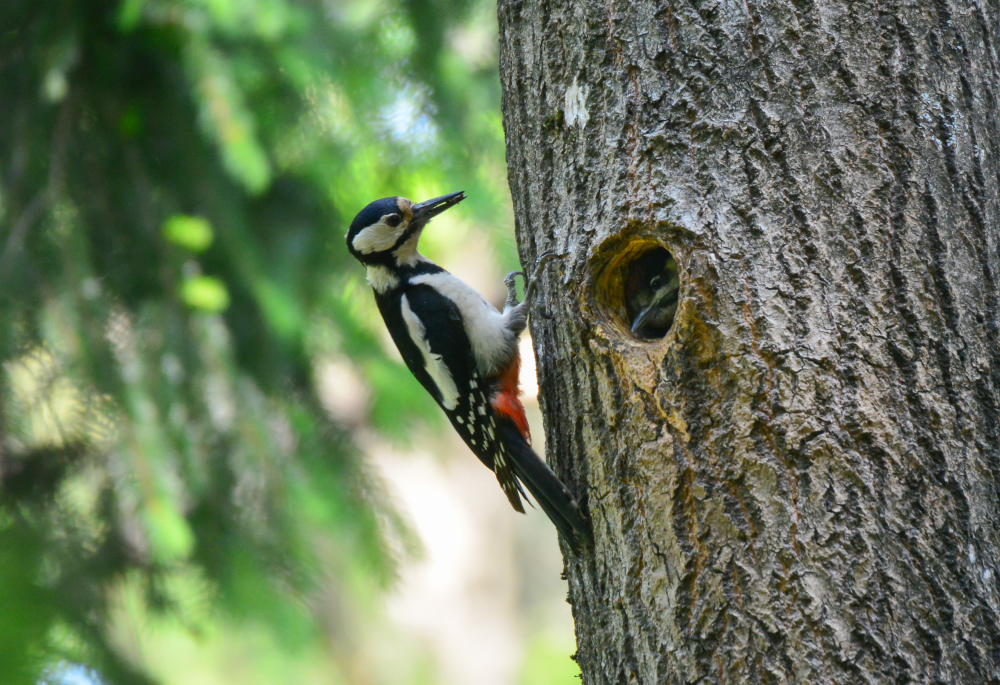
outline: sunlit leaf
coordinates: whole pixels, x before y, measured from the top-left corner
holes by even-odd
[[[173,215],[164,223],[163,234],[166,239],[188,250],[195,252],[202,252],[212,245],[214,235],[210,224],[205,218],[180,215]]]
[[[181,297],[184,302],[193,308],[208,312],[216,313],[224,311],[229,305],[229,295],[225,284],[219,279],[208,276],[196,276],[185,280],[181,283]]]

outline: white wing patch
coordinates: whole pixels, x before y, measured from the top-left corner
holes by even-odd
[[[394,245],[407,228],[407,222],[401,222],[397,227],[390,227],[381,220],[379,222],[363,229],[356,235],[352,242],[354,249],[363,254],[368,254],[387,250]]]
[[[423,354],[425,368],[437,387],[441,396],[443,406],[449,410],[454,410],[458,403],[459,393],[450,371],[444,363],[441,356],[431,351],[429,343],[426,338],[426,330],[423,323],[410,307],[407,298],[404,294],[401,298],[401,312],[411,338],[416,344]]]
[[[419,275],[410,279],[410,284],[427,284],[455,303],[462,315],[466,333],[472,346],[478,369],[483,374],[490,374],[508,364],[517,353],[517,340],[504,328],[504,316],[476,291],[462,281],[446,271],[436,273]]]

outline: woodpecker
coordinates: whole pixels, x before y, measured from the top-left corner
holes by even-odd
[[[526,287],[524,303],[516,300],[515,271],[505,281],[509,295],[501,313],[475,290],[418,252],[418,242],[425,226],[434,217],[465,200],[465,192],[456,192],[416,204],[403,197],[384,198],[370,203],[356,215],[346,236],[349,252],[365,266],[380,313],[407,367],[444,411],[456,431],[481,462],[493,471],[513,509],[524,514],[525,487],[574,550],[589,536],[580,507],[566,487],[531,448],[527,418],[519,398],[519,336],[526,327],[532,283]]]
[[[673,322],[677,310],[679,293],[679,274],[676,261],[666,250],[659,249],[651,251],[635,260],[632,264],[625,284],[626,309],[630,320],[632,333],[644,339],[662,338],[666,334]]]

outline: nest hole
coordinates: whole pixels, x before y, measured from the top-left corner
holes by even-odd
[[[660,244],[647,241],[638,241],[629,244],[605,267],[596,282],[596,300],[606,317],[624,334],[633,339],[645,342],[654,341],[665,337],[673,325],[680,297],[679,267],[673,255]]]

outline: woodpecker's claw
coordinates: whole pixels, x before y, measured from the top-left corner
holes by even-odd
[[[561,258],[565,256],[565,254],[561,254],[550,251],[546,251],[540,255],[537,259],[532,273],[535,274],[550,260],[558,257]]]
[[[535,290],[540,272],[548,262],[555,258],[562,258],[566,254],[560,254],[552,251],[548,251],[541,254],[536,260],[535,266],[532,272],[532,276],[530,280],[526,279],[526,284],[524,301],[530,303]]]
[[[507,298],[505,304],[505,309],[507,309],[518,305],[516,286],[516,277],[520,275],[525,282],[525,287],[527,287],[527,280],[523,272],[517,271],[509,273],[505,278],[504,282],[507,289]]]

